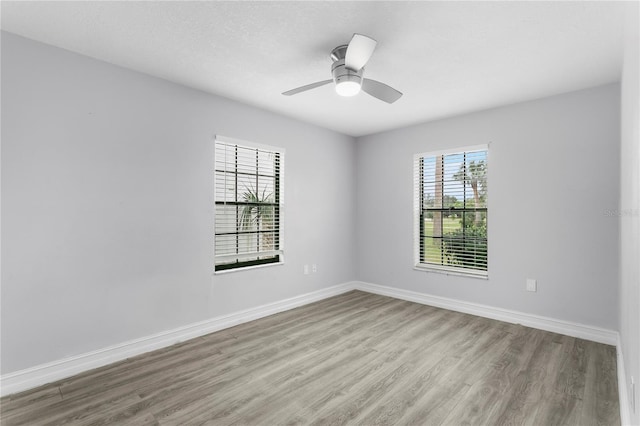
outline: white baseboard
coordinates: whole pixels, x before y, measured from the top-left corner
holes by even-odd
[[[181,327],[94,351],[70,357],[0,376],[0,396],[12,394],[69,377],[96,368],[134,356],[172,345],[187,340],[311,303],[356,289],[367,292],[471,314],[567,335],[612,345],[619,345],[617,332],[609,330],[483,305],[368,283],[353,281],[287,299]],[[619,378],[619,382],[624,386],[625,382]]]
[[[203,321],[108,347],[98,350],[70,357],[0,376],[0,396],[12,394],[69,377],[89,370],[103,366],[180,342],[291,309],[353,290],[355,285],[351,281],[342,284],[272,303]]]
[[[623,354],[622,349],[622,344],[618,333],[618,340],[616,345],[617,361],[617,375],[619,399],[621,425],[624,426],[631,425],[631,405],[628,396],[627,381]]]
[[[363,282],[354,282],[354,288],[359,290],[446,309],[498,320],[511,323],[519,324],[530,327],[615,346],[618,341],[618,333],[615,331],[536,315],[458,300],[374,284]]]

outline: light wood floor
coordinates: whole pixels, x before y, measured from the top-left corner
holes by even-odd
[[[1,425],[87,424],[144,425],[223,425],[338,424],[367,425],[521,425],[619,425],[615,347],[386,297],[355,291],[117,363],[1,400]]]

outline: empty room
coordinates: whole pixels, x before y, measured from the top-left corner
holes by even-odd
[[[640,134],[639,1],[584,2],[449,1],[1,1],[1,182],[0,425],[640,425]]]

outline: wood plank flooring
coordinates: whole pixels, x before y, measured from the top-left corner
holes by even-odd
[[[615,347],[552,333],[358,291],[345,294],[165,348],[0,400],[2,425],[297,425],[620,425]]]

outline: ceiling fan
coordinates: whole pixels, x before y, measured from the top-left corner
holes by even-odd
[[[363,77],[364,67],[369,60],[377,44],[376,40],[360,34],[354,34],[348,45],[341,45],[333,49],[331,53],[332,64],[331,71],[333,78],[328,80],[321,81],[303,86],[284,92],[283,95],[289,96],[319,87],[335,82],[335,88],[337,93],[342,96],[353,96],[363,91],[374,97],[390,104],[398,100],[403,94],[399,91],[381,82]]]

